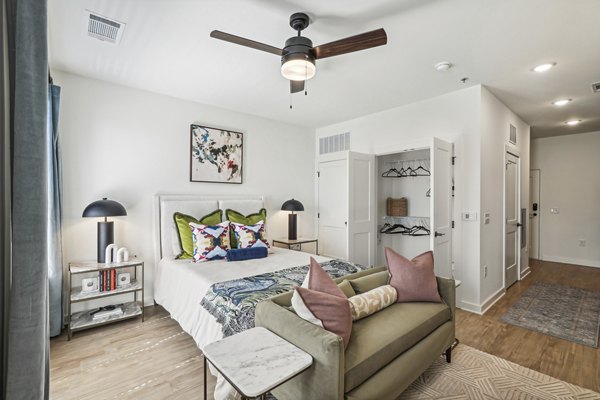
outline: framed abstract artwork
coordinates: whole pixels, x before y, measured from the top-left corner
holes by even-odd
[[[242,184],[242,178],[243,134],[239,132],[191,124],[191,139],[190,169],[190,181],[195,182],[210,182]]]

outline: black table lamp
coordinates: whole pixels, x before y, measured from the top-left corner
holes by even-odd
[[[83,212],[82,217],[104,217],[104,221],[99,221],[97,224],[97,261],[100,263],[105,263],[105,251],[107,246],[114,243],[114,221],[107,221],[107,217],[112,216],[126,216],[127,213],[124,207],[119,203],[115,201],[104,198],[101,200],[95,201],[87,206]]]
[[[284,202],[280,210],[288,211],[292,211],[288,216],[288,240],[297,240],[297,216],[294,212],[300,211],[304,211],[304,206],[300,201],[293,199]]]

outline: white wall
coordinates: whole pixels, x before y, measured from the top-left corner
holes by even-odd
[[[460,210],[479,211],[480,195],[480,134],[479,110],[481,86],[474,86],[469,88],[419,102],[317,129],[316,151],[318,151],[318,138],[351,131],[351,150],[364,153],[385,154],[405,150],[411,148],[430,147],[432,138],[436,137],[454,143],[457,160],[454,173],[455,177],[456,195],[454,199],[455,217]],[[479,224],[463,224],[456,218],[456,225],[453,234],[455,277],[464,281],[457,294],[462,301],[461,307],[469,308],[469,304],[479,304]]]
[[[457,303],[460,308],[482,313],[504,290],[502,259],[503,253],[503,178],[505,145],[508,141],[509,123],[516,125],[518,134],[518,148],[522,158],[521,202],[525,207],[528,203],[529,137],[529,126],[521,120],[484,87],[478,85],[434,98],[317,129],[316,151],[318,155],[318,138],[351,131],[351,151],[382,155],[413,148],[431,147],[431,138],[436,137],[454,143],[454,154],[457,158],[454,170],[455,193],[453,210],[454,214],[453,246],[454,276],[463,282],[457,291]],[[461,213],[466,211],[478,213],[478,221],[461,221]],[[481,218],[483,210],[491,213],[493,222],[483,228]],[[488,277],[483,277],[482,266],[488,264]]]
[[[521,207],[528,207],[529,201],[529,153],[530,127],[504,105],[488,89],[482,87],[481,109],[481,212],[478,217],[481,228],[481,301],[484,309],[490,306],[504,291],[503,241],[504,217],[504,181],[506,144],[520,156],[521,179],[520,191]],[[509,143],[510,123],[517,128],[517,146]],[[528,271],[528,255],[526,246],[521,255],[521,271]],[[482,216],[486,212],[490,213],[490,223],[485,225]],[[483,266],[487,266],[488,274],[484,274]]]
[[[152,210],[153,196],[158,193],[193,194],[260,194],[265,196],[268,213],[268,230],[271,237],[285,237],[287,233],[287,216],[279,209],[284,201],[293,197],[303,202],[306,211],[299,216],[299,235],[314,236],[314,130],[291,125],[126,87],[81,77],[58,71],[53,71],[55,83],[62,86],[62,93],[59,125],[63,158],[63,233],[65,262],[96,258],[96,219],[81,218],[82,210],[92,201],[105,197],[121,202],[127,210],[128,216],[115,218],[115,241],[146,261],[146,303],[152,302],[153,262]],[[244,184],[189,183],[190,123],[197,123],[244,132],[243,176]]]
[[[599,177],[600,165],[600,132],[587,133],[536,139],[531,143],[531,169],[541,169],[540,218],[540,255],[543,260],[590,266],[600,267],[600,181]],[[587,243],[585,247],[579,247],[579,239],[584,239]],[[559,214],[550,213],[551,208],[559,208]]]

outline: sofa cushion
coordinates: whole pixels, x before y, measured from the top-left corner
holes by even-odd
[[[344,347],[347,347],[351,333],[352,327],[352,318],[348,301],[346,296],[342,290],[323,269],[317,261],[311,257],[309,270],[302,286],[294,286],[294,291],[291,301],[293,307],[297,315],[311,323],[319,326],[342,337],[344,343]]]
[[[352,286],[349,281],[344,279],[344,280],[336,285],[340,288],[347,298],[349,298],[356,295],[356,294]]]
[[[344,393],[354,389],[398,356],[410,348],[451,318],[451,312],[448,306],[442,303],[396,303],[364,319],[354,322],[349,343],[345,352],[344,381]]]
[[[390,275],[389,284],[396,288],[398,295],[397,302],[433,302],[442,303],[438,290],[436,277],[434,271],[434,265],[433,252],[429,251],[421,254],[409,260],[386,246],[385,253],[387,261]]]
[[[389,274],[387,270],[360,277],[349,281],[353,288],[356,294],[360,294],[365,293],[375,288],[388,284]]]

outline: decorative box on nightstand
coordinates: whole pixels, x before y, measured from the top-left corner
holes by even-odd
[[[70,340],[73,332],[135,317],[141,316],[144,322],[144,310],[143,306],[144,292],[144,261],[137,259],[130,261],[117,263],[101,264],[94,261],[74,262],[69,263],[68,281],[69,295],[67,305],[68,339]],[[133,301],[126,302],[118,306],[122,311],[106,310],[98,310],[98,308],[92,308],[72,313],[72,304],[90,301],[129,293],[133,294]],[[85,290],[80,286],[72,287],[74,274],[88,279],[99,280],[92,285],[88,280],[91,290]],[[119,284],[117,277],[123,273],[129,273],[129,282],[123,278],[124,284]],[[106,279],[110,279],[110,285],[104,285],[104,292],[98,287],[98,283]],[[94,318],[94,314],[99,314],[103,312],[105,316],[101,318]],[[114,274],[110,274],[114,269]],[[126,278],[126,275],[121,277]]]

